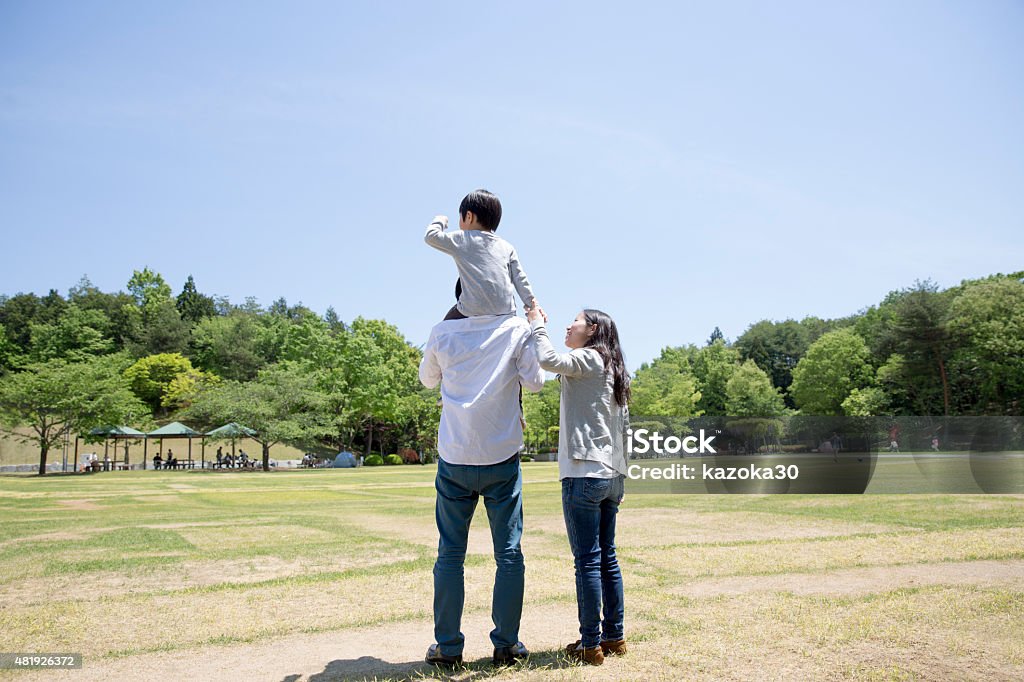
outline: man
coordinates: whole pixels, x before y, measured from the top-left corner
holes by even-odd
[[[520,543],[523,524],[521,471],[518,453],[524,442],[520,419],[519,386],[537,393],[544,384],[544,373],[537,360],[529,324],[512,314],[478,316],[442,321],[432,329],[419,370],[420,380],[429,389],[441,384],[442,410],[438,435],[438,469],[436,477],[436,520],[439,533],[438,557],[434,567],[434,644],[427,650],[426,661],[438,666],[455,667],[461,664],[465,637],[460,630],[464,599],[464,564],[470,524],[479,498],[483,497],[488,516],[497,566],[492,604],[494,663],[500,666],[528,656],[528,652],[518,637],[524,589],[524,566]]]

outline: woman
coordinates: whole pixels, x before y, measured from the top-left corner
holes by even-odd
[[[563,512],[570,544],[575,559],[576,587],[581,639],[565,647],[568,657],[596,665],[602,664],[605,655],[625,654],[623,584],[615,550],[615,520],[622,497],[626,464],[624,448],[624,435],[630,389],[616,326],[608,315],[598,310],[584,309],[566,330],[565,344],[571,351],[562,355],[554,350],[544,325],[545,313],[536,306],[526,312],[533,329],[541,368],[560,374],[561,388],[559,447],[559,474],[562,485]]]

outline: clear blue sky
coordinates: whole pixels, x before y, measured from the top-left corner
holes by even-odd
[[[190,273],[202,292],[268,303],[281,296],[322,313],[332,304],[344,321],[359,315],[386,318],[418,345],[453,301],[454,264],[422,243],[422,230],[436,212],[454,216],[464,193],[483,186],[500,194],[506,211],[498,233],[515,244],[540,300],[561,327],[583,306],[604,308],[618,321],[631,370],[669,344],[703,343],[716,325],[732,340],[758,319],[846,316],[919,279],[932,278],[945,288],[967,278],[1024,268],[1024,4],[1007,0],[982,2],[746,3],[45,2],[0,0],[0,293],[66,291],[85,273],[104,291],[122,290],[135,268],[159,270],[177,293]]]

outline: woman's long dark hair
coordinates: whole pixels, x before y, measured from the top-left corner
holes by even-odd
[[[609,315],[599,310],[593,309],[584,309],[584,314],[587,325],[596,325],[595,333],[589,339],[585,346],[595,349],[602,357],[606,371],[611,371],[613,378],[613,392],[616,403],[620,406],[625,407],[630,399],[630,379],[626,368],[616,325]]]

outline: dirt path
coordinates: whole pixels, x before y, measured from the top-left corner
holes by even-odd
[[[128,679],[144,682],[165,682],[169,680],[261,680],[286,682],[372,679],[377,678],[420,679],[420,673],[429,675],[435,669],[422,663],[427,646],[432,642],[432,622],[415,621],[398,624],[389,624],[361,630],[292,636],[250,645],[213,646],[200,649],[143,655],[113,660],[91,660],[86,656],[82,670],[23,674],[18,679],[66,679],[78,682]],[[520,636],[533,652],[547,652],[537,657],[545,663],[559,668],[566,664],[551,653],[578,637],[574,605],[556,605],[524,614]],[[478,662],[488,667],[492,651],[488,635],[493,626],[488,614],[473,614],[464,618],[463,629],[467,639],[464,655],[475,670],[466,670],[452,677],[467,680],[480,675]],[[610,662],[592,679],[621,679],[620,661]],[[522,675],[511,670],[508,674],[487,679],[504,679]]]
[[[87,659],[82,670],[18,675],[23,680],[66,679],[78,682],[123,679],[158,682],[169,680],[264,680],[274,682],[319,682],[373,679],[418,680],[435,672],[421,660],[432,638],[432,624],[429,618],[364,628],[305,635],[292,635],[250,644],[233,644],[162,653],[142,654],[121,659]],[[487,636],[492,627],[488,613],[472,613],[463,620],[467,641],[465,655],[470,667],[450,677],[465,682],[479,678],[494,679],[646,680],[669,680],[678,669],[669,666],[663,640],[634,641],[632,654],[624,659],[608,659],[603,667],[574,670],[557,652],[565,644],[577,638],[575,605],[563,603],[526,607],[520,635],[534,653],[530,672],[518,669],[495,673],[488,665],[492,650]],[[750,595],[759,591],[790,592],[800,595],[856,595],[932,584],[1024,587],[1024,560],[939,563],[848,569],[813,574],[709,579],[679,587],[671,593],[701,599],[712,597]],[[846,656],[851,661],[885,668],[900,660],[913,664],[924,679],[946,679],[946,673],[963,673],[985,662],[946,656],[927,661],[926,652],[890,650],[875,644]],[[704,664],[722,665],[716,672],[705,668],[692,677],[703,679],[759,679],[764,671],[751,662],[734,659],[717,661],[706,649],[698,654]],[[822,671],[812,659],[796,658],[789,660],[792,676],[777,668],[772,679],[801,678],[817,670],[822,679],[838,679],[846,674],[839,670]],[[974,679],[1011,679],[1016,673],[1012,666],[991,667]],[[647,632],[648,638],[658,626],[632,619],[626,623],[631,632]],[[688,633],[689,647],[702,645]],[[795,642],[797,649],[806,648],[806,643]]]
[[[848,596],[935,585],[974,585],[981,586],[996,585],[1024,588],[1024,560],[1006,560],[916,564],[901,566],[884,566],[835,570],[821,573],[731,577],[696,581],[676,589],[672,593],[687,597],[700,598],[742,594],[761,591],[782,591],[802,595]]]

